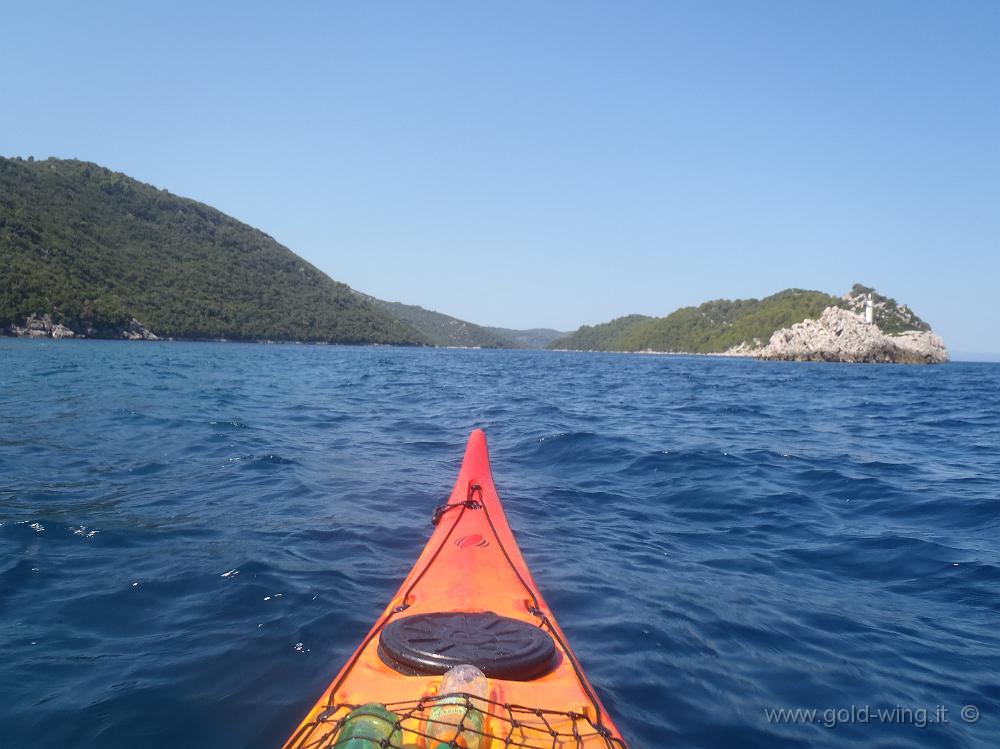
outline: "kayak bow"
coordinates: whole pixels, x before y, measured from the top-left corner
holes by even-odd
[[[342,746],[436,748],[454,746],[488,749],[515,747],[626,747],[538,589],[512,534],[494,485],[485,434],[477,429],[470,437],[458,478],[449,500],[434,511],[435,530],[405,581],[363,641],[286,743],[284,749],[317,749]],[[442,673],[461,664],[474,664],[488,677],[489,693],[487,700],[470,694],[438,695]],[[450,741],[431,738],[435,706],[458,701],[466,706],[468,715],[479,715],[479,723],[466,719],[464,731]],[[388,720],[395,732],[381,742],[354,744],[345,725],[363,712],[371,720]]]

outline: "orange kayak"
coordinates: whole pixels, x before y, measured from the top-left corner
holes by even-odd
[[[493,482],[485,433],[477,429],[470,437],[461,470],[449,500],[433,512],[435,530],[405,581],[362,642],[285,744],[285,749],[321,749],[325,747],[374,747],[499,749],[509,747],[628,747],[587,678],[536,585],[512,534]],[[464,663],[477,667],[486,677],[488,691],[484,694],[440,692],[444,673]],[[358,744],[356,724],[364,720],[382,721],[391,736]],[[441,735],[439,714],[465,713],[450,737]]]

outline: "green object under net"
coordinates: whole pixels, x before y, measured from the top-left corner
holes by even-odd
[[[469,749],[501,749],[512,748],[535,749],[603,748],[608,749],[628,749],[627,745],[591,716],[581,712],[551,710],[498,702],[466,694],[427,696],[415,701],[388,703],[383,706],[366,706],[347,704],[330,705],[313,721],[302,726],[289,743],[291,749],[435,749],[446,747]],[[359,740],[352,729],[351,720],[374,713],[385,717],[385,732]]]

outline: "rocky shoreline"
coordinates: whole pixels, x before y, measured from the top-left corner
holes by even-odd
[[[815,320],[809,319],[775,332],[766,345],[754,347],[743,343],[727,351],[725,355],[773,360],[863,363],[939,364],[950,361],[950,356],[942,338],[929,330],[912,330],[892,335],[884,333],[876,324],[867,322],[862,315],[839,307],[829,307]]]
[[[928,330],[911,330],[891,335],[884,332],[874,323],[866,321],[863,315],[840,307],[827,307],[818,319],[808,319],[773,333],[766,345],[755,338],[754,345],[742,343],[723,352],[704,353],[655,351],[621,352],[654,355],[745,357],[772,360],[863,363],[935,364],[950,361],[949,353],[941,337]],[[123,329],[96,330],[90,327],[78,333],[62,323],[55,323],[50,314],[34,314],[28,318],[23,326],[11,324],[0,330],[0,335],[19,337],[61,339],[85,338],[157,341],[162,339],[133,317]],[[259,343],[273,343],[261,339]]]
[[[929,330],[911,330],[892,335],[884,333],[876,324],[866,322],[863,315],[840,307],[827,307],[818,319],[808,319],[773,333],[766,345],[755,339],[754,344],[742,343],[722,352],[701,353],[693,352],[644,350],[632,352],[627,351],[606,353],[631,353],[644,355],[752,358],[767,360],[867,363],[936,364],[950,361],[950,356],[942,338]]]
[[[75,331],[61,323],[55,323],[50,314],[32,314],[21,327],[13,322],[0,331],[5,335],[15,337],[44,338],[59,339],[88,338],[138,340],[156,341],[161,339],[134,317],[123,329],[97,329],[89,327],[82,331]]]
[[[805,320],[790,327],[776,331],[771,337],[767,345],[752,354],[758,358],[772,360],[813,361],[829,361],[859,363],[935,364],[949,361],[950,357],[941,337],[928,330],[922,331],[911,330],[895,335],[886,335],[876,324],[866,322],[862,315],[840,307],[828,307],[817,320]]]

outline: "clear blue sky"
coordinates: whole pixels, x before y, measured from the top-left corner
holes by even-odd
[[[1000,352],[1000,2],[778,2],[226,3],[8,3],[0,52],[0,154],[88,159],[214,206],[266,231],[337,279],[383,298],[415,303],[484,324],[569,329],[633,312],[661,315],[715,297],[762,296],[792,285],[842,293],[857,279],[909,303],[936,327],[953,349]]]

